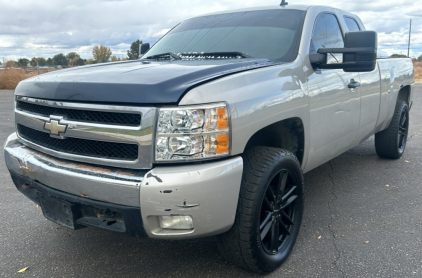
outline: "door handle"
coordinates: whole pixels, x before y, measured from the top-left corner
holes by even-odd
[[[348,88],[353,89],[354,89],[360,86],[360,82],[357,82],[353,79],[351,79],[349,85],[348,83]]]

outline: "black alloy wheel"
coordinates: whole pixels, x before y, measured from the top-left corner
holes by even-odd
[[[408,110],[404,109],[401,112],[401,114],[399,120],[399,130],[397,138],[398,140],[398,144],[399,152],[402,153],[403,153],[407,142],[408,132],[409,122],[408,113],[409,115]]]
[[[409,109],[408,104],[404,101],[398,101],[390,125],[385,129],[375,134],[375,145],[378,156],[385,158],[396,159],[400,158],[403,154],[405,150],[408,136],[409,128]]]
[[[260,228],[260,238],[265,251],[270,255],[277,254],[288,243],[291,233],[292,226],[294,226],[295,212],[295,202],[298,197],[297,188],[297,182],[290,172],[284,169],[275,174],[268,186],[263,201],[261,209]]]
[[[230,230],[218,236],[217,241],[220,250],[225,259],[240,267],[259,273],[267,273],[275,270],[285,261],[291,252],[298,235],[303,212],[304,182],[301,166],[294,154],[286,150],[268,147],[254,147],[243,153],[243,173],[236,215],[233,225]]]

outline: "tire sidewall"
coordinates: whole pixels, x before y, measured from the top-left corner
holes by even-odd
[[[253,248],[258,262],[262,261],[266,264],[260,267],[266,272],[272,271],[278,267],[286,260],[292,249],[298,235],[304,208],[303,198],[304,196],[304,180],[301,168],[298,162],[294,157],[288,156],[283,156],[269,167],[261,179],[259,190],[256,197],[254,206],[255,210],[254,218],[253,231],[254,244]],[[265,251],[260,238],[260,234],[259,223],[262,204],[268,186],[273,177],[282,169],[288,170],[294,177],[297,182],[297,187],[298,197],[295,201],[295,207],[296,207],[294,220],[295,224],[292,228],[291,233],[288,239],[288,243],[283,250],[274,255],[270,255]]]

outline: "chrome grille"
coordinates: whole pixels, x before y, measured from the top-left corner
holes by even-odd
[[[153,160],[153,138],[155,123],[156,108],[88,104],[43,100],[17,96],[15,107],[15,117],[17,133],[21,141],[30,147],[50,155],[65,159],[89,163],[123,168],[144,169],[151,169]],[[53,119],[58,119],[60,126],[66,125],[65,131],[58,136],[52,134],[44,128],[45,124]]]
[[[84,110],[79,110],[64,108],[55,107],[39,105],[21,101],[17,101],[16,106],[17,109],[26,112],[32,113],[49,117],[50,115],[63,116],[65,119],[84,122],[88,122],[104,124],[116,125],[139,126],[141,122],[141,115],[139,114],[122,113],[110,112],[94,111]]]
[[[83,139],[73,138],[58,139],[52,137],[47,133],[29,128],[19,124],[18,123],[17,128],[19,135],[23,138],[41,146],[57,151],[87,156],[91,156],[110,159],[136,160],[138,156],[138,146],[135,144],[127,144],[107,142],[96,141]]]

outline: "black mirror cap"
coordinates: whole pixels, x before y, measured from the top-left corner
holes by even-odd
[[[141,43],[140,50],[140,56],[146,53],[150,48],[150,44],[148,43],[143,43],[142,45]]]
[[[369,47],[373,48],[377,50],[378,41],[377,40],[377,33],[374,31],[358,31],[354,32],[347,32],[345,35],[345,48],[358,48]]]
[[[351,49],[356,48],[363,49],[365,48],[371,51],[358,51],[355,53],[345,53],[343,56],[343,63],[352,62],[356,64],[349,67],[345,67],[344,70],[346,72],[365,72],[372,71],[376,68],[377,48],[378,45],[377,34],[375,31],[358,31],[356,32],[347,32],[345,36],[345,48]]]

